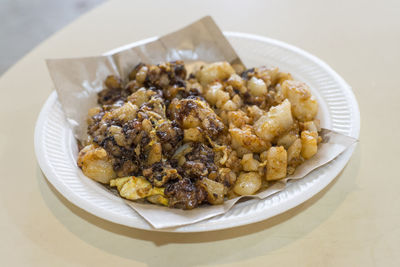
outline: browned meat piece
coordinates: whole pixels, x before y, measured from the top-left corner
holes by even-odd
[[[184,178],[174,183],[169,183],[166,185],[164,193],[169,199],[169,205],[170,207],[186,209],[192,209],[198,206],[203,203],[207,201],[207,193],[202,187],[198,187],[187,178]]]
[[[170,117],[175,119],[179,123],[181,127],[185,129],[192,128],[200,126],[203,130],[210,138],[214,139],[221,133],[225,130],[225,126],[221,120],[210,107],[207,102],[198,98],[190,98],[179,100],[176,99],[172,101],[169,107],[169,113]]]
[[[192,146],[193,147],[192,151],[185,155],[186,160],[183,164],[179,169],[179,171],[183,177],[187,177],[195,180],[200,179],[207,177],[212,180],[216,179],[218,175],[218,169],[214,162],[214,154],[213,149],[202,143],[193,143]]]
[[[144,169],[143,172],[143,176],[148,180],[155,186],[160,187],[164,186],[165,183],[172,180],[181,179],[182,177],[180,176],[175,168],[172,168],[170,164],[166,162],[157,162],[150,168]]]
[[[158,137],[163,149],[163,154],[167,156],[171,156],[180,145],[181,142],[183,138],[183,132],[182,130],[175,121],[165,121],[158,126],[156,132],[157,137]]]

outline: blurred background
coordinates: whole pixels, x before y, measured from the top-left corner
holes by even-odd
[[[107,0],[0,0],[0,76],[10,67],[42,41],[81,15],[106,1]]]

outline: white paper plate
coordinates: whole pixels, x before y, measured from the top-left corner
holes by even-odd
[[[42,109],[37,122],[35,132],[35,151],[40,166],[47,178],[58,191],[71,202],[90,213],[106,220],[131,227],[149,230],[155,230],[142,218],[119,198],[106,191],[101,185],[84,176],[76,164],[77,146],[71,130],[68,126],[54,91],[48,99]],[[319,116],[323,127],[357,138],[360,130],[360,116],[358,106],[354,95],[349,85],[335,72],[326,64],[314,56],[300,49],[282,42],[259,36],[240,33],[226,32],[225,34],[247,67],[264,65],[271,66],[278,66],[281,70],[289,72],[297,79],[305,82],[310,86],[320,105]],[[354,150],[354,146],[333,161],[309,174],[305,178],[292,183],[284,190],[263,200],[250,200],[236,205],[227,213],[195,224],[162,230],[173,232],[198,232],[229,228],[261,221],[286,211],[302,203],[320,191],[332,181],[345,166]],[[116,52],[121,49],[154,40],[150,38],[109,52]]]

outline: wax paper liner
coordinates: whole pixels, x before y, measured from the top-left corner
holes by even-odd
[[[126,49],[120,52],[108,55],[81,58],[53,59],[47,60],[47,65],[61,104],[67,120],[78,140],[85,140],[87,136],[87,125],[86,121],[88,109],[97,105],[97,93],[104,88],[103,83],[108,75],[114,74],[126,80],[129,73],[138,63],[142,62],[152,64],[156,64],[167,61],[184,60],[189,72],[201,64],[219,61],[226,61],[232,64],[243,64],[239,57],[213,20],[208,16],[193,23],[180,30],[163,36],[153,41]],[[246,196],[228,200],[223,205],[209,205],[190,210],[173,209],[150,204],[143,204],[126,200],[127,204],[137,212],[156,229],[181,226],[201,221],[227,212],[237,201]],[[316,155],[299,166],[293,175],[285,179],[273,183],[265,190],[257,194],[248,197],[263,199],[284,189],[289,181],[302,178],[313,170],[331,161],[358,140],[329,130],[324,129],[321,134],[323,140]]]

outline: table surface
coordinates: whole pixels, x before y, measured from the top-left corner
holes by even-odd
[[[242,266],[274,265],[285,266],[400,266],[400,176],[397,172],[400,124],[398,120],[400,92],[396,79],[400,69],[400,1],[319,1],[315,0],[297,1],[194,1],[118,1],[108,2],[80,18],[38,46],[4,74],[0,81],[0,116],[1,120],[0,147],[2,178],[0,182],[0,254],[5,266],[188,266],[197,265]],[[352,86],[361,110],[361,127],[360,142],[347,166],[334,182],[316,196],[290,211],[265,221],[246,226],[209,233],[180,234],[148,232],[117,225],[98,218],[71,204],[47,182],[36,161],[33,148],[34,125],[41,107],[51,92],[52,85],[44,62],[46,58],[70,57],[95,55],[130,42],[173,31],[209,13],[223,30],[255,33],[284,41],[309,51],[327,62]]]

